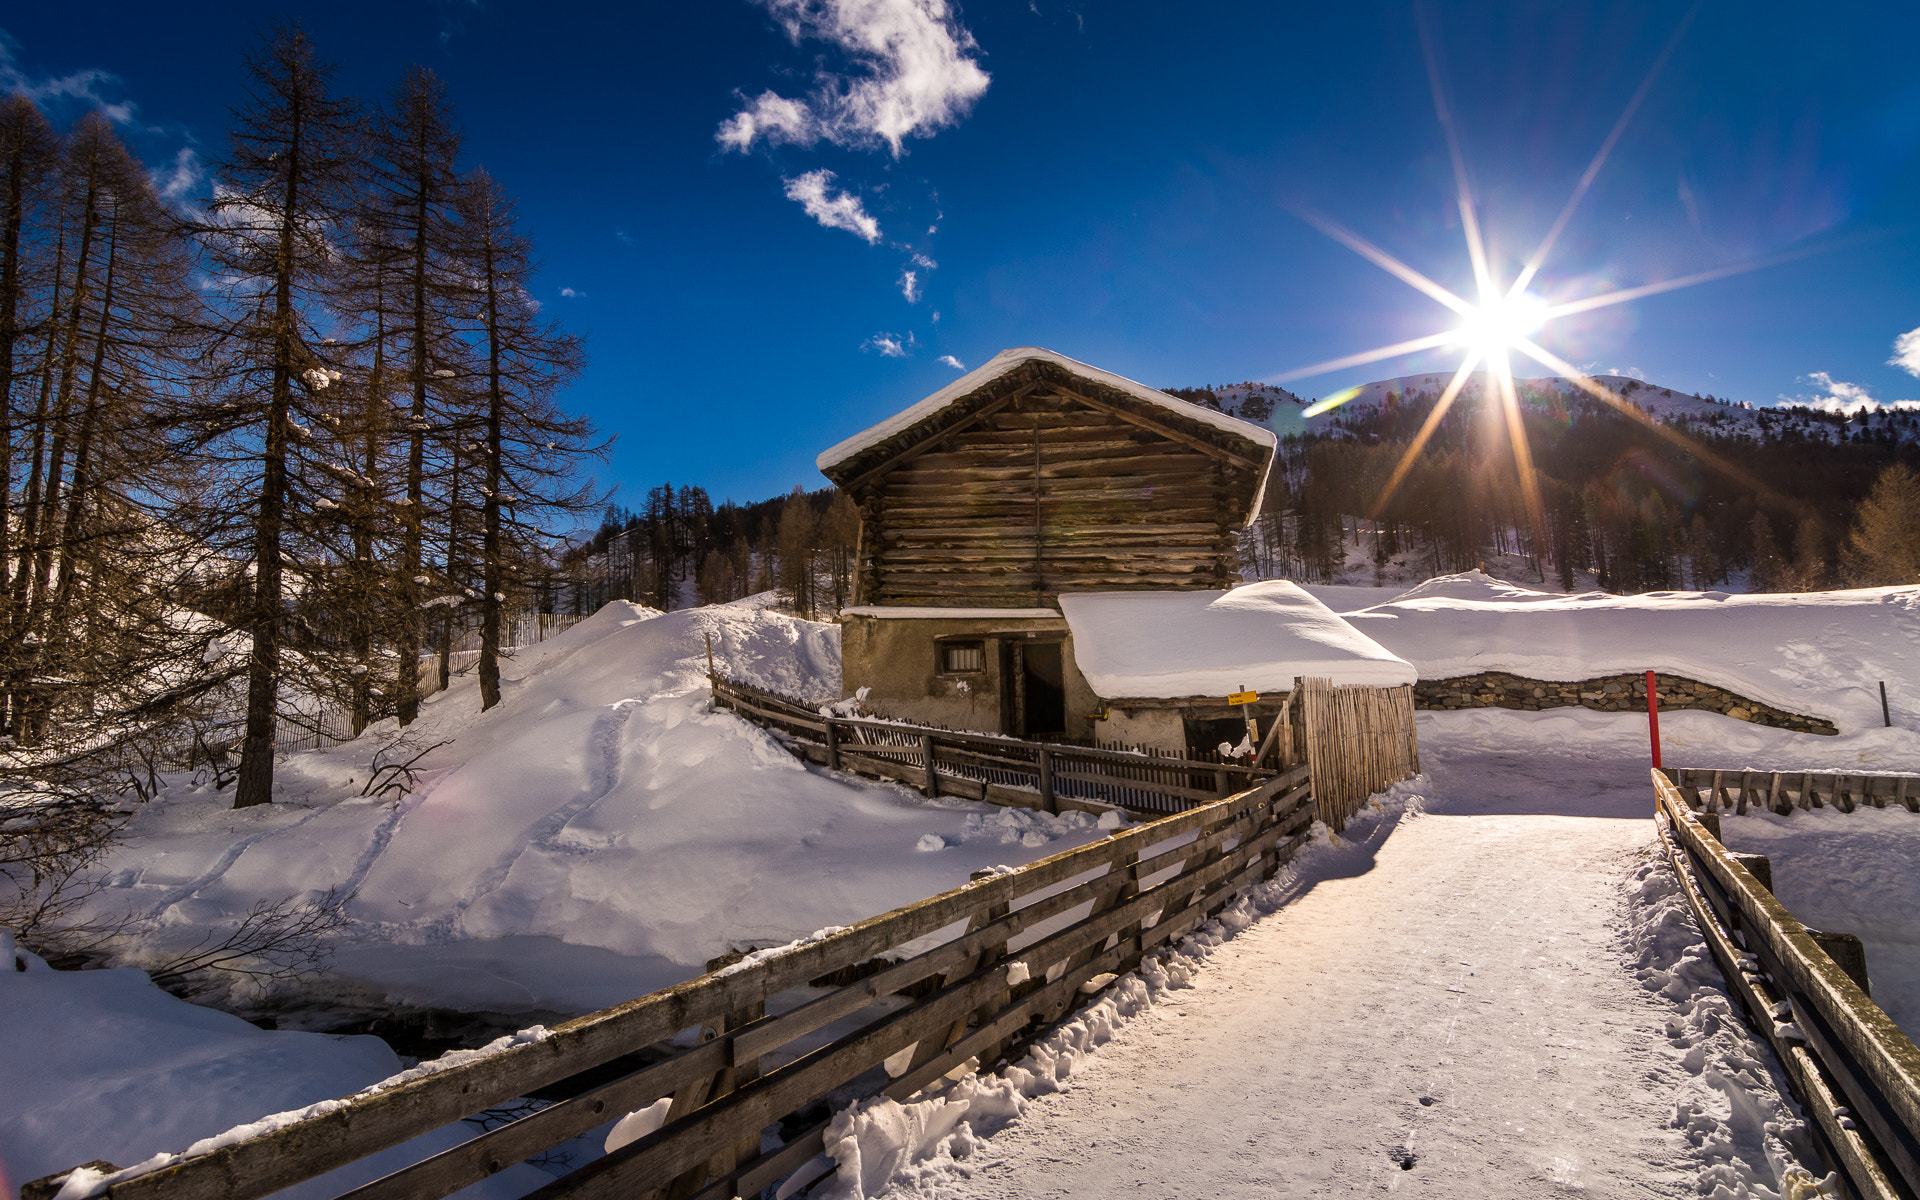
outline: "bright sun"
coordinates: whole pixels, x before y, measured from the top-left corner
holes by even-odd
[[[1504,297],[1472,309],[1466,314],[1461,326],[1452,333],[1452,342],[1490,360],[1510,349],[1517,348],[1545,324],[1551,315],[1551,308],[1545,300],[1530,293],[1522,293],[1516,296]]]
[[[1451,329],[1323,362],[1274,377],[1280,383],[1444,347],[1460,348],[1464,357],[1375,501],[1374,516],[1379,517],[1446,413],[1477,369],[1487,376],[1489,400],[1499,408],[1534,531],[1540,533],[1542,510],[1510,361],[1510,351],[1531,359],[1660,436],[1733,473],[1735,469],[1633,406],[1536,342],[1533,335],[1553,320],[1756,269],[1767,262],[1750,262],[1554,304],[1527,290],[1693,17],[1684,19],[1580,179],[1555,222],[1510,284],[1501,284],[1481,232],[1458,135],[1444,94],[1423,7],[1416,6],[1435,107],[1451,156],[1461,224],[1479,303],[1467,300],[1324,215],[1306,210],[1295,210],[1307,222],[1451,311],[1460,323]],[[1365,390],[1354,386],[1307,406],[1302,415],[1311,418],[1357,398]]]

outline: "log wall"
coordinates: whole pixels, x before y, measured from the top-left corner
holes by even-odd
[[[1149,428],[1143,420],[1061,384],[1042,382],[985,405],[972,421],[948,431],[930,446],[875,474],[856,494],[862,516],[859,602],[869,604],[1020,607],[1049,602],[1062,591],[1230,588],[1237,580],[1237,531],[1245,522],[1264,465],[1167,428]]]

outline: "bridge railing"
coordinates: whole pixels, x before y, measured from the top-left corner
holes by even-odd
[[[122,1200],[254,1200],[444,1126],[538,1093],[568,1097],[344,1194],[350,1200],[434,1200],[669,1097],[663,1126],[558,1178],[534,1197],[700,1197],[718,1200],[758,1193],[822,1153],[827,1122],[799,1117],[830,1096],[837,1105],[878,1093],[901,1100],[945,1076],[993,1064],[1099,991],[1107,979],[1220,911],[1240,889],[1271,876],[1305,840],[1314,814],[1307,769],[1299,766],[1240,793],[1136,826],[1006,873],[982,872],[962,886],[832,933],[752,955],[684,983],[558,1025],[540,1037],[357,1094],[276,1128],[194,1156],[125,1171],[90,1163],[105,1176],[70,1191]],[[44,1200],[60,1190],[68,1171],[26,1185],[23,1200]],[[780,1144],[762,1149],[774,1129]]]
[[[1775,1052],[1807,1116],[1823,1156],[1861,1200],[1892,1200],[1920,1195],[1920,1048],[1871,1000],[1864,987],[1821,943],[1825,935],[1807,929],[1773,896],[1763,858],[1732,853],[1720,842],[1718,813],[1695,809],[1687,792],[1698,787],[1696,774],[1652,771],[1660,838],[1727,986]],[[1728,771],[1707,782],[1712,802],[1720,803]]]

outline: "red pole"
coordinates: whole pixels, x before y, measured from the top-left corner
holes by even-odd
[[[1647,695],[1647,708],[1651,748],[1652,768],[1657,769],[1662,767],[1659,729],[1656,684],[1656,674],[1652,669],[1645,672]]]

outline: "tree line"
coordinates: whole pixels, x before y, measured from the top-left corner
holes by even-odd
[[[787,495],[741,505],[727,499],[716,507],[703,487],[665,484],[651,489],[638,512],[609,504],[595,533],[563,555],[553,602],[558,610],[589,613],[610,600],[627,600],[666,610],[700,604],[723,603],[762,593],[775,593],[779,603],[808,618],[829,615],[850,602],[859,526],[858,509],[846,495],[831,486],[809,492],[797,486]]]
[[[461,132],[441,80],[416,66],[376,105],[336,94],[333,69],[298,28],[277,28],[243,61],[244,93],[201,198],[170,206],[106,118],[92,113],[60,131],[23,95],[0,104],[0,401],[0,731],[10,778],[58,781],[144,756],[150,775],[156,747],[203,736],[217,715],[243,711],[234,805],[270,800],[276,726],[327,705],[348,711],[356,734],[375,721],[418,717],[421,654],[463,622],[479,625],[481,706],[498,704],[503,622],[510,604],[553,581],[555,534],[606,500],[580,477],[582,462],[604,451],[588,422],[563,410],[558,398],[584,366],[584,342],[543,314],[531,291],[537,264],[510,197],[486,172],[463,161]]]

